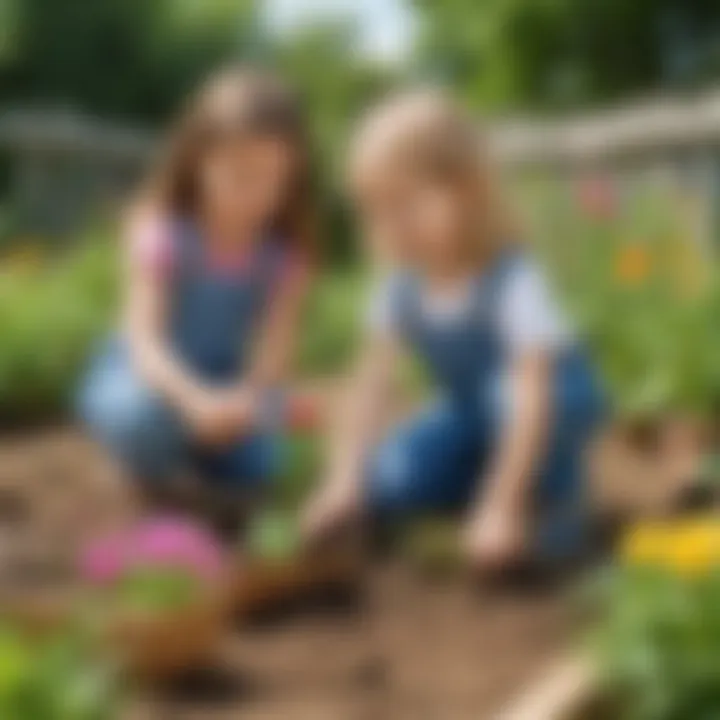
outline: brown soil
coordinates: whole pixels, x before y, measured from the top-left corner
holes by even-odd
[[[140,692],[127,720],[222,720],[241,717],[247,720],[468,720],[491,717],[565,647],[578,621],[566,592],[558,590],[537,594],[500,595],[480,592],[458,577],[432,582],[396,561],[370,570],[361,600],[330,612],[303,613],[260,628],[241,625],[228,631],[224,647],[219,649],[216,665],[167,687]],[[0,447],[0,590],[8,590],[14,582],[59,583],[74,548],[102,526],[121,521],[129,507],[120,498],[114,475],[91,445],[74,431],[8,438]],[[599,484],[603,503],[635,509],[654,503],[667,492],[668,483],[650,461],[624,456],[622,444],[612,438],[603,445],[596,462],[605,479]],[[33,571],[17,574],[17,558]]]

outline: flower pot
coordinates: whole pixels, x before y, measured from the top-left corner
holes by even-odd
[[[204,528],[181,518],[167,516],[148,519],[133,527],[95,540],[84,549],[79,564],[82,575],[95,592],[94,612],[101,636],[115,652],[131,674],[140,677],[162,678],[186,670],[206,660],[217,646],[230,611],[225,557],[215,538]]]
[[[119,610],[110,614],[106,628],[106,641],[113,653],[117,655],[130,675],[141,680],[157,680],[166,679],[207,662],[217,649],[226,629],[230,608],[227,591],[214,590],[187,607],[161,612],[134,612]]]

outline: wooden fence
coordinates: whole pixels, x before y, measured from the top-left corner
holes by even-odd
[[[62,236],[75,232],[92,217],[115,205],[137,180],[153,151],[155,144],[153,137],[147,133],[105,123],[74,113],[13,111],[0,114],[0,150],[10,167],[9,206],[12,210],[13,233],[24,235]]]
[[[601,177],[610,181],[619,196],[655,191],[656,205],[667,200],[672,207],[682,208],[683,214],[691,218],[683,234],[687,240],[697,242],[706,251],[715,250],[720,229],[720,91],[711,91],[692,97],[654,99],[600,112],[563,119],[539,120],[509,120],[490,129],[491,144],[500,162],[516,177],[542,178],[543,182],[562,186],[589,177]]]
[[[692,97],[656,99],[602,112],[563,119],[536,120],[509,119],[490,128],[491,144],[499,159],[513,174],[543,176],[554,182],[564,182],[585,174],[601,173],[613,175],[622,184],[671,182],[691,193],[706,210],[703,234],[714,239],[718,225],[720,200],[720,90]],[[111,125],[85,116],[66,112],[11,111],[0,115],[0,151],[11,165],[11,202],[19,226],[30,232],[61,234],[74,231],[91,215],[114,201],[135,182],[157,145],[151,133]]]

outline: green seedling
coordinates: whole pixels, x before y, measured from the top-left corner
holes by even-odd
[[[287,561],[296,556],[301,543],[300,531],[295,517],[289,513],[282,512],[275,510],[269,510],[260,515],[251,526],[248,539],[248,546],[252,556],[259,559],[272,562],[280,562]]]

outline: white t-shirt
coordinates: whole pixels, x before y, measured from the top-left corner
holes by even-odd
[[[537,350],[553,352],[572,344],[573,336],[569,323],[554,298],[545,275],[537,265],[524,259],[512,265],[500,289],[500,296],[497,300],[498,328],[503,344],[511,356]],[[468,303],[472,301],[470,284],[464,284],[441,293],[426,291],[421,300],[423,313],[427,321],[435,323],[447,323],[468,311]],[[368,329],[374,333],[393,333],[398,330],[397,311],[395,300],[395,279],[391,277],[378,283],[371,297],[367,315]]]

